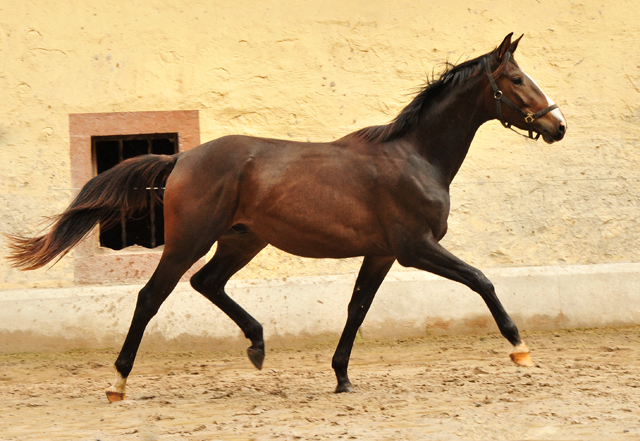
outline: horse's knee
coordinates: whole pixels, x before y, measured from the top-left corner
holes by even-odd
[[[473,274],[472,289],[482,295],[486,293],[495,293],[495,288],[492,282],[479,270],[476,270],[471,273]]]

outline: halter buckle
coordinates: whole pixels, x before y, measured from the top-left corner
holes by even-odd
[[[532,113],[528,113],[524,118],[526,123],[531,124],[535,119],[533,114]]]

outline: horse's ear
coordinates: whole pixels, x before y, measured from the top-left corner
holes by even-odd
[[[503,59],[506,54],[510,51],[511,43],[511,38],[513,34],[514,33],[509,33],[504,39],[503,41],[496,50],[495,53],[498,62],[502,62]],[[517,41],[516,44],[517,46]]]
[[[518,45],[518,44],[524,35],[523,33],[521,36],[511,43],[509,48],[508,52],[512,54],[514,53]]]

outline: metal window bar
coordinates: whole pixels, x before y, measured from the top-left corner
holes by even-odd
[[[148,190],[147,194],[150,200],[149,204],[150,210],[150,244],[151,248],[155,248],[157,246],[156,242],[156,233],[155,210],[155,199],[156,198],[152,197],[151,190]],[[147,138],[147,154],[152,154],[152,140],[149,138]]]
[[[150,200],[149,208],[150,210],[149,214],[150,218],[150,247],[153,248],[157,247],[155,216],[155,198],[151,197],[150,192],[148,196]],[[120,220],[121,228],[121,247],[125,249],[128,245],[127,240],[127,220],[123,215]],[[124,139],[120,138],[118,143],[119,151],[119,163],[124,162]],[[152,154],[152,142],[151,138],[146,138],[147,144],[147,154]]]
[[[122,214],[120,219],[121,231],[121,249],[122,249],[127,247],[126,232],[126,218]],[[118,142],[119,156],[118,163],[122,163],[124,160],[124,155],[123,148],[124,140],[119,138]]]

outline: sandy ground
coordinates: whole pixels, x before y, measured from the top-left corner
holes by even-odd
[[[114,350],[0,355],[0,439],[93,440],[215,439],[228,440],[272,439],[295,440],[341,439],[392,440],[506,439],[601,440],[640,439],[640,327],[614,329],[578,330],[524,334],[536,364],[533,368],[517,368],[508,360],[508,344],[498,335],[430,338],[392,342],[357,342],[352,358],[350,375],[356,391],[349,394],[334,394],[335,380],[329,363],[333,348],[327,345],[269,350],[263,371],[254,370],[241,351],[213,352],[141,352],[128,384],[128,400],[109,405],[103,391],[111,382]]]

